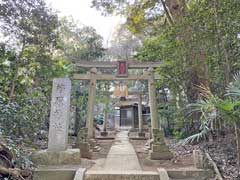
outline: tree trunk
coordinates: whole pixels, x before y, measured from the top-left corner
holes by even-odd
[[[215,18],[216,30],[217,31],[216,36],[218,43],[218,44],[221,49],[221,51],[220,50],[219,55],[221,60],[221,53],[222,51],[223,55],[224,63],[222,63],[222,69],[224,73],[225,78],[224,83],[224,88],[227,87],[230,81],[230,73],[231,71],[229,57],[227,49],[225,47],[225,41],[224,41],[222,33],[220,27],[220,19],[218,15],[218,0],[214,0],[214,14]]]
[[[164,1],[165,0],[161,0],[161,2],[163,6],[165,12],[169,23],[171,26],[173,24],[173,20],[169,11]]]
[[[191,42],[191,38],[193,33],[192,27],[191,26],[187,26],[185,30],[186,31],[179,32],[178,38],[179,37],[180,38],[182,42],[184,42],[186,46],[189,50],[186,56],[186,65],[188,70],[186,74],[187,79],[186,84],[186,92],[189,104],[195,102],[199,99],[200,95],[200,93],[197,87],[198,86],[203,86],[207,88],[209,87],[209,77],[207,61],[205,49],[203,48],[198,51],[195,50],[190,47],[187,47],[189,42]],[[168,8],[174,23],[181,23],[182,19],[185,17],[188,12],[187,11],[186,1],[184,0],[166,0],[165,3],[166,4]],[[196,115],[196,118],[198,118],[198,115]]]
[[[15,83],[17,79],[17,75],[14,75],[14,78],[13,78],[11,86],[9,95],[9,99],[12,100],[14,96],[15,92],[16,83]],[[16,73],[17,73],[17,72],[16,71]]]

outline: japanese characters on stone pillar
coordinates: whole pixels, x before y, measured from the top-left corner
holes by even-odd
[[[71,81],[69,79],[65,78],[57,78],[53,80],[52,97],[51,103],[50,124],[49,130],[48,145],[48,150],[51,151],[63,151],[67,150],[68,144],[68,128],[69,124],[70,106],[71,85]]]

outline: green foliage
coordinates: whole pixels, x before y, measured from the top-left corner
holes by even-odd
[[[43,50],[50,50],[50,48],[56,44],[57,33],[58,32],[54,31],[57,27],[58,20],[57,16],[51,9],[46,7],[44,0],[17,0],[11,1],[7,0],[3,0],[0,4],[0,10],[1,32],[4,33],[6,41],[17,49],[21,49],[28,45],[33,44],[37,46]]]
[[[73,91],[75,91],[71,94],[74,94],[72,101],[72,104],[76,106],[76,132],[78,132],[79,128],[87,126],[86,125],[86,120],[87,116],[86,111],[87,113],[88,94],[88,88],[87,83],[82,82],[80,85],[79,82],[74,82]]]
[[[15,141],[11,139],[8,139],[7,146],[7,147],[11,152],[12,154],[13,152],[13,157],[14,157],[12,161],[13,161],[12,163],[17,167],[23,169],[31,169],[34,165],[32,161],[31,161],[29,156],[30,156],[26,149],[24,151],[24,147],[23,150],[19,145],[17,146]],[[21,142],[22,146],[24,144],[25,146],[25,143]],[[10,178],[9,180],[13,178],[9,177]]]
[[[51,88],[51,81],[53,77],[56,77],[68,75],[72,70],[71,64],[64,59],[54,58],[49,51],[55,47],[57,36],[56,30],[58,22],[58,18],[51,10],[46,7],[44,2],[40,0],[37,1],[25,0],[23,1],[2,1],[0,4],[1,14],[0,12],[1,31],[9,41],[3,42],[0,47],[0,92],[1,99],[0,120],[1,132],[6,135],[16,138],[16,137],[29,138],[34,138],[36,134],[47,118],[49,110],[49,103]]]
[[[196,103],[189,105],[190,109],[189,113],[195,113],[197,112],[201,114],[201,119],[200,117],[201,123],[200,132],[191,136],[187,138],[183,141],[184,144],[189,143],[191,143],[195,141],[199,141],[200,139],[207,138],[209,132],[212,130],[210,126],[213,121],[218,118],[222,118],[223,119],[229,123],[233,124],[239,122],[240,116],[240,103],[239,99],[240,95],[240,77],[237,73],[234,77],[234,81],[230,83],[227,89],[226,97],[225,99],[221,99],[215,96],[207,89],[202,88],[203,99]]]
[[[233,78],[235,80],[229,84],[227,88],[227,93],[226,95],[234,98],[235,99],[239,99],[240,95],[240,74],[239,72],[235,74]]]
[[[30,96],[28,95],[29,96],[22,97],[22,99],[17,102],[10,102],[1,96],[0,97],[0,115],[1,113],[0,121],[0,125],[1,125],[0,129],[2,134],[10,136],[14,138],[19,138],[21,137],[26,139],[24,140],[28,140],[25,138],[30,138],[30,139],[34,138],[35,133],[39,131],[37,130],[42,127],[42,123],[43,123],[48,113],[48,105],[47,100],[42,94],[42,92],[36,89],[37,90],[34,90]]]
[[[72,20],[65,18],[60,21],[57,15],[52,9],[48,8],[43,0],[19,0],[13,1],[3,0],[0,4],[0,27],[1,33],[5,36],[0,46],[0,92],[1,102],[0,119],[1,132],[12,137],[34,138],[40,128],[46,128],[49,115],[50,103],[50,98],[52,83],[52,79],[58,77],[71,77],[72,73],[75,69],[75,67],[70,60],[82,59],[87,60],[94,60],[102,56],[104,51],[102,44],[102,37],[96,33],[95,29],[86,26],[78,27],[77,23]],[[83,96],[77,99],[79,105],[86,103],[87,99]],[[86,105],[83,105],[83,110],[86,110]]]
[[[103,1],[99,0],[92,0],[92,6],[99,10],[105,15],[119,14],[125,16],[127,20],[126,24],[128,28],[132,33],[140,35],[141,34],[145,34],[154,33],[153,30],[157,29],[159,24],[159,17],[165,16],[162,10],[160,10],[161,8],[161,2],[153,0],[140,0],[136,1],[126,0],[107,0]],[[160,20],[161,24],[163,22],[164,24],[164,21]]]
[[[188,137],[181,141],[180,141],[182,145],[184,145],[195,142],[198,142],[203,139],[207,139],[208,134],[210,130],[209,131],[208,125],[205,125],[201,126],[199,130],[200,130],[200,132]]]
[[[97,60],[103,56],[104,54],[105,49],[103,47],[103,40],[102,38],[96,31],[93,27],[78,25],[80,24],[76,22],[70,17],[65,17],[61,19],[60,24],[59,30],[60,38],[58,42],[58,47],[62,50],[64,57],[74,62],[77,62],[83,60]]]
[[[104,114],[102,113],[98,115],[94,118],[95,123],[99,125],[102,125],[104,121]]]
[[[174,138],[175,139],[179,140],[185,138],[186,136],[184,132],[177,130],[174,129],[172,133],[172,135]]]

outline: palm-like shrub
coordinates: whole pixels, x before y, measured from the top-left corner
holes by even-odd
[[[188,106],[189,114],[195,113],[199,113],[201,114],[200,118],[201,124],[199,133],[193,135],[187,138],[182,141],[183,144],[191,143],[195,141],[199,141],[201,139],[207,138],[208,134],[213,130],[212,126],[211,126],[214,121],[218,118],[228,122],[229,123],[234,124],[235,128],[238,157],[238,165],[240,161],[240,72],[234,76],[234,80],[229,85],[226,90],[226,94],[224,99],[219,98],[211,93],[210,89],[203,87],[199,87],[202,97],[197,103],[191,104]]]
[[[197,141],[197,142],[201,139],[206,139],[208,135],[208,134],[211,130],[211,124],[217,117],[217,112],[218,114],[217,108],[217,104],[221,103],[220,102],[220,99],[214,96],[208,88],[201,86],[198,87],[198,88],[201,93],[202,97],[198,102],[193,104],[189,104],[187,107],[188,111],[188,115],[191,115],[195,113],[199,113],[200,115],[200,119],[201,125],[199,131],[200,129],[200,132],[191,136],[187,138],[182,141],[183,144],[191,143],[195,141]]]

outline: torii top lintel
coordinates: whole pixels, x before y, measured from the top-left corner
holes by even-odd
[[[118,67],[119,62],[125,62],[123,61],[90,61],[92,62],[86,61],[81,61],[75,64],[79,67],[86,68],[97,68],[114,69]],[[160,67],[162,64],[162,62],[148,62],[130,61],[124,61],[127,63],[127,67],[130,69],[138,69],[155,68]]]

